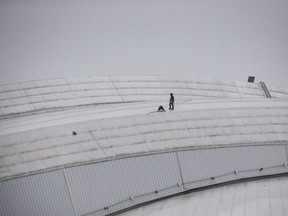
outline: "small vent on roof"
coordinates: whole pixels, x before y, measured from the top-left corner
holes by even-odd
[[[264,168],[260,168],[259,172],[260,170],[260,173],[263,169]]]
[[[77,135],[76,131],[72,131],[72,135]]]
[[[212,180],[216,179],[214,178],[216,177],[211,177]]]

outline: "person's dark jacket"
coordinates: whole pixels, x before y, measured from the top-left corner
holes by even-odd
[[[168,102],[173,102],[174,104],[174,97],[171,93],[170,97],[170,101]]]

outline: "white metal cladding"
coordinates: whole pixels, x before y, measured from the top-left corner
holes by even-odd
[[[285,150],[285,145],[275,145],[271,146],[252,146],[240,147],[222,148],[206,149],[190,151],[183,151],[178,153],[178,156],[184,183],[186,188],[196,188],[201,186],[210,185],[219,182],[224,182],[244,178],[275,174],[287,171],[287,154]]]
[[[147,114],[147,110],[142,110],[140,114],[133,115],[133,108],[127,110],[129,116],[117,115],[117,105],[106,112],[101,109],[99,113],[93,114],[90,110],[79,114],[78,110],[72,111],[57,115],[53,113],[15,119],[0,121],[0,180],[44,171],[77,164],[86,163],[112,158],[123,157],[123,155],[132,155],[171,150],[176,148],[191,147],[218,146],[246,144],[279,144],[288,142],[288,100],[273,100],[261,99],[256,102],[247,100],[240,100],[229,102],[222,100],[209,104],[209,102],[203,103],[197,109],[191,110],[191,106],[197,107],[197,103],[187,105],[188,110],[183,109],[184,105],[173,112]],[[73,130],[77,131],[77,136],[72,135]],[[73,120],[78,114],[80,119]]]
[[[182,191],[239,179],[284,173],[288,173],[287,158],[287,151],[288,145],[264,145],[262,146],[244,146],[221,148],[214,148],[198,150],[190,150],[133,157],[68,168],[58,171],[53,171],[0,182],[0,210],[1,216],[20,215],[95,215],[106,215],[137,204],[178,193]]]
[[[288,145],[285,145],[286,154],[287,160],[288,162]]]
[[[77,215],[81,215],[96,212],[100,215],[119,210],[146,201],[176,193],[181,191],[177,184],[181,182],[180,174],[178,168],[176,156],[174,153],[168,153],[162,154],[135,157],[111,161],[66,169],[65,174]],[[110,207],[105,210],[104,207]],[[128,199],[133,196],[132,200]]]
[[[63,177],[63,171],[54,171],[41,174],[0,182],[0,216],[37,216],[41,215],[46,216],[54,216],[58,215],[65,216],[69,216],[74,215],[70,198],[68,193],[67,186]]]
[[[108,103],[118,103],[138,101],[156,101],[163,100],[167,101],[167,96],[172,91],[177,97],[177,102],[198,98],[239,98],[246,97],[261,98],[265,97],[263,90],[259,84],[253,83],[230,82],[213,79],[203,79],[187,77],[171,76],[166,77],[144,76],[107,76],[99,77],[85,77],[61,79],[49,80],[32,81],[15,84],[5,85],[0,86],[0,117],[30,112],[60,109],[69,107]],[[288,90],[277,88],[271,88],[271,94],[273,98],[288,98]]]

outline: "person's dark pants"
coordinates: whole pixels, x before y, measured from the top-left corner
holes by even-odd
[[[170,110],[174,110],[174,102],[169,102],[169,108]]]

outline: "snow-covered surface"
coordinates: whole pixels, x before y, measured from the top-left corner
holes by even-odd
[[[198,80],[185,77],[105,76],[97,77],[34,81],[4,86],[0,86],[0,182],[3,188],[3,193],[26,184],[32,189],[34,179],[42,180],[38,191],[27,189],[24,195],[44,197],[46,178],[58,185],[68,204],[73,199],[66,194],[62,184],[70,184],[68,190],[74,193],[72,197],[76,200],[87,199],[85,203],[80,202],[70,204],[74,209],[77,205],[82,212],[93,212],[97,215],[106,215],[104,206],[110,206],[110,212],[136,205],[122,193],[129,193],[122,188],[116,198],[109,193],[111,187],[123,186],[127,187],[127,181],[131,181],[131,194],[139,190],[138,182],[133,182],[133,177],[126,176],[114,182],[103,175],[103,185],[99,185],[92,180],[86,184],[87,178],[95,179],[100,169],[109,176],[116,177],[113,170],[121,164],[121,170],[126,171],[123,161],[136,170],[143,165],[151,173],[159,188],[168,187],[167,191],[159,197],[163,197],[184,190],[243,178],[278,174],[287,172],[288,132],[288,108],[287,91],[283,89],[269,89],[272,98],[266,98],[263,90],[258,83],[235,83],[224,81],[204,79]],[[172,154],[175,167],[183,170],[182,181],[184,188],[178,186],[179,179],[162,186],[164,179],[158,173],[164,166],[167,175],[173,170],[165,165]],[[152,183],[143,186],[144,190],[139,195],[139,203],[155,199],[152,177],[143,174],[143,179]],[[176,100],[175,111],[168,111],[169,92],[174,92]],[[12,206],[15,200],[22,205],[26,200],[13,193],[7,203]],[[219,213],[228,214],[224,205],[218,202]],[[157,170],[155,165],[151,164],[153,160],[159,161],[159,157],[163,159]],[[166,112],[156,112],[159,105],[163,105],[167,110]],[[78,174],[89,170],[89,175],[84,178]],[[240,167],[241,175],[235,174],[235,167]],[[87,192],[85,195],[79,188],[80,183]],[[192,161],[198,157],[201,167]],[[213,171],[217,177],[215,181],[210,178]],[[287,193],[279,203],[287,202]],[[13,212],[13,208],[7,207],[4,212]],[[181,205],[175,205],[175,211],[180,211]],[[53,202],[49,200],[49,208],[53,208]],[[103,206],[98,206],[99,200],[103,200]],[[195,213],[204,211],[195,207]],[[54,193],[46,198],[53,200]],[[96,196],[98,188],[103,192]],[[228,159],[233,162],[226,167]],[[90,187],[94,187],[95,193],[91,192]],[[206,205],[199,200],[199,206]],[[191,163],[196,166],[191,171]],[[222,160],[224,154],[230,155]],[[192,174],[197,170],[199,176]],[[35,216],[38,211],[31,210]],[[182,206],[184,215],[186,207]],[[217,168],[218,163],[224,166]],[[242,212],[236,210],[235,215]],[[46,208],[44,202],[40,204]],[[177,168],[175,174],[179,175]],[[74,130],[78,135],[73,135]],[[111,181],[113,185],[106,183]],[[22,211],[21,206],[17,210]],[[257,155],[251,157],[252,153]],[[210,170],[213,165],[215,169]],[[223,199],[228,199],[226,195]]]
[[[246,145],[261,144],[279,144],[288,142],[288,100],[282,99],[214,99],[212,100],[192,100],[181,103],[176,103],[175,111],[168,111],[164,113],[154,112],[160,104],[166,106],[163,100],[161,104],[153,102],[130,103],[119,105],[110,105],[81,108],[64,111],[54,112],[1,120],[0,124],[1,162],[1,168],[0,177],[3,179],[40,172],[47,170],[99,161],[109,159],[156,152],[187,148],[198,148],[210,146]],[[76,131],[78,135],[72,135],[72,131]]]
[[[34,81],[5,85],[0,86],[0,118],[8,118],[13,116],[66,109],[77,106],[97,105],[141,101],[158,101],[167,100],[167,96],[172,91],[177,98],[177,102],[187,101],[192,99],[211,98],[265,98],[265,94],[260,84],[256,83],[240,82],[233,82],[214,79],[204,79],[190,77],[172,76],[97,76],[93,77],[85,77]],[[272,98],[288,98],[288,90],[277,88],[269,88]]]
[[[160,102],[144,102],[112,105],[92,106],[64,111],[49,113],[27,116],[5,120],[5,119],[0,122],[0,135],[3,135],[42,128],[55,126],[101,119],[124,117],[140,115],[154,115],[159,105],[163,105],[169,113],[168,103],[164,101]],[[185,111],[217,109],[232,109],[259,108],[268,106],[270,108],[286,108],[288,104],[288,100],[274,99],[276,100],[250,99],[232,99],[228,100],[212,99],[208,100],[203,99],[201,100],[191,100],[182,102],[175,104],[175,109],[174,113],[177,113]],[[167,108],[164,106],[167,105]]]
[[[120,216],[198,216],[262,216],[266,215],[273,216],[288,216],[288,176],[283,177],[279,177],[245,182],[197,191],[153,203],[148,205],[142,206],[118,215]]]

